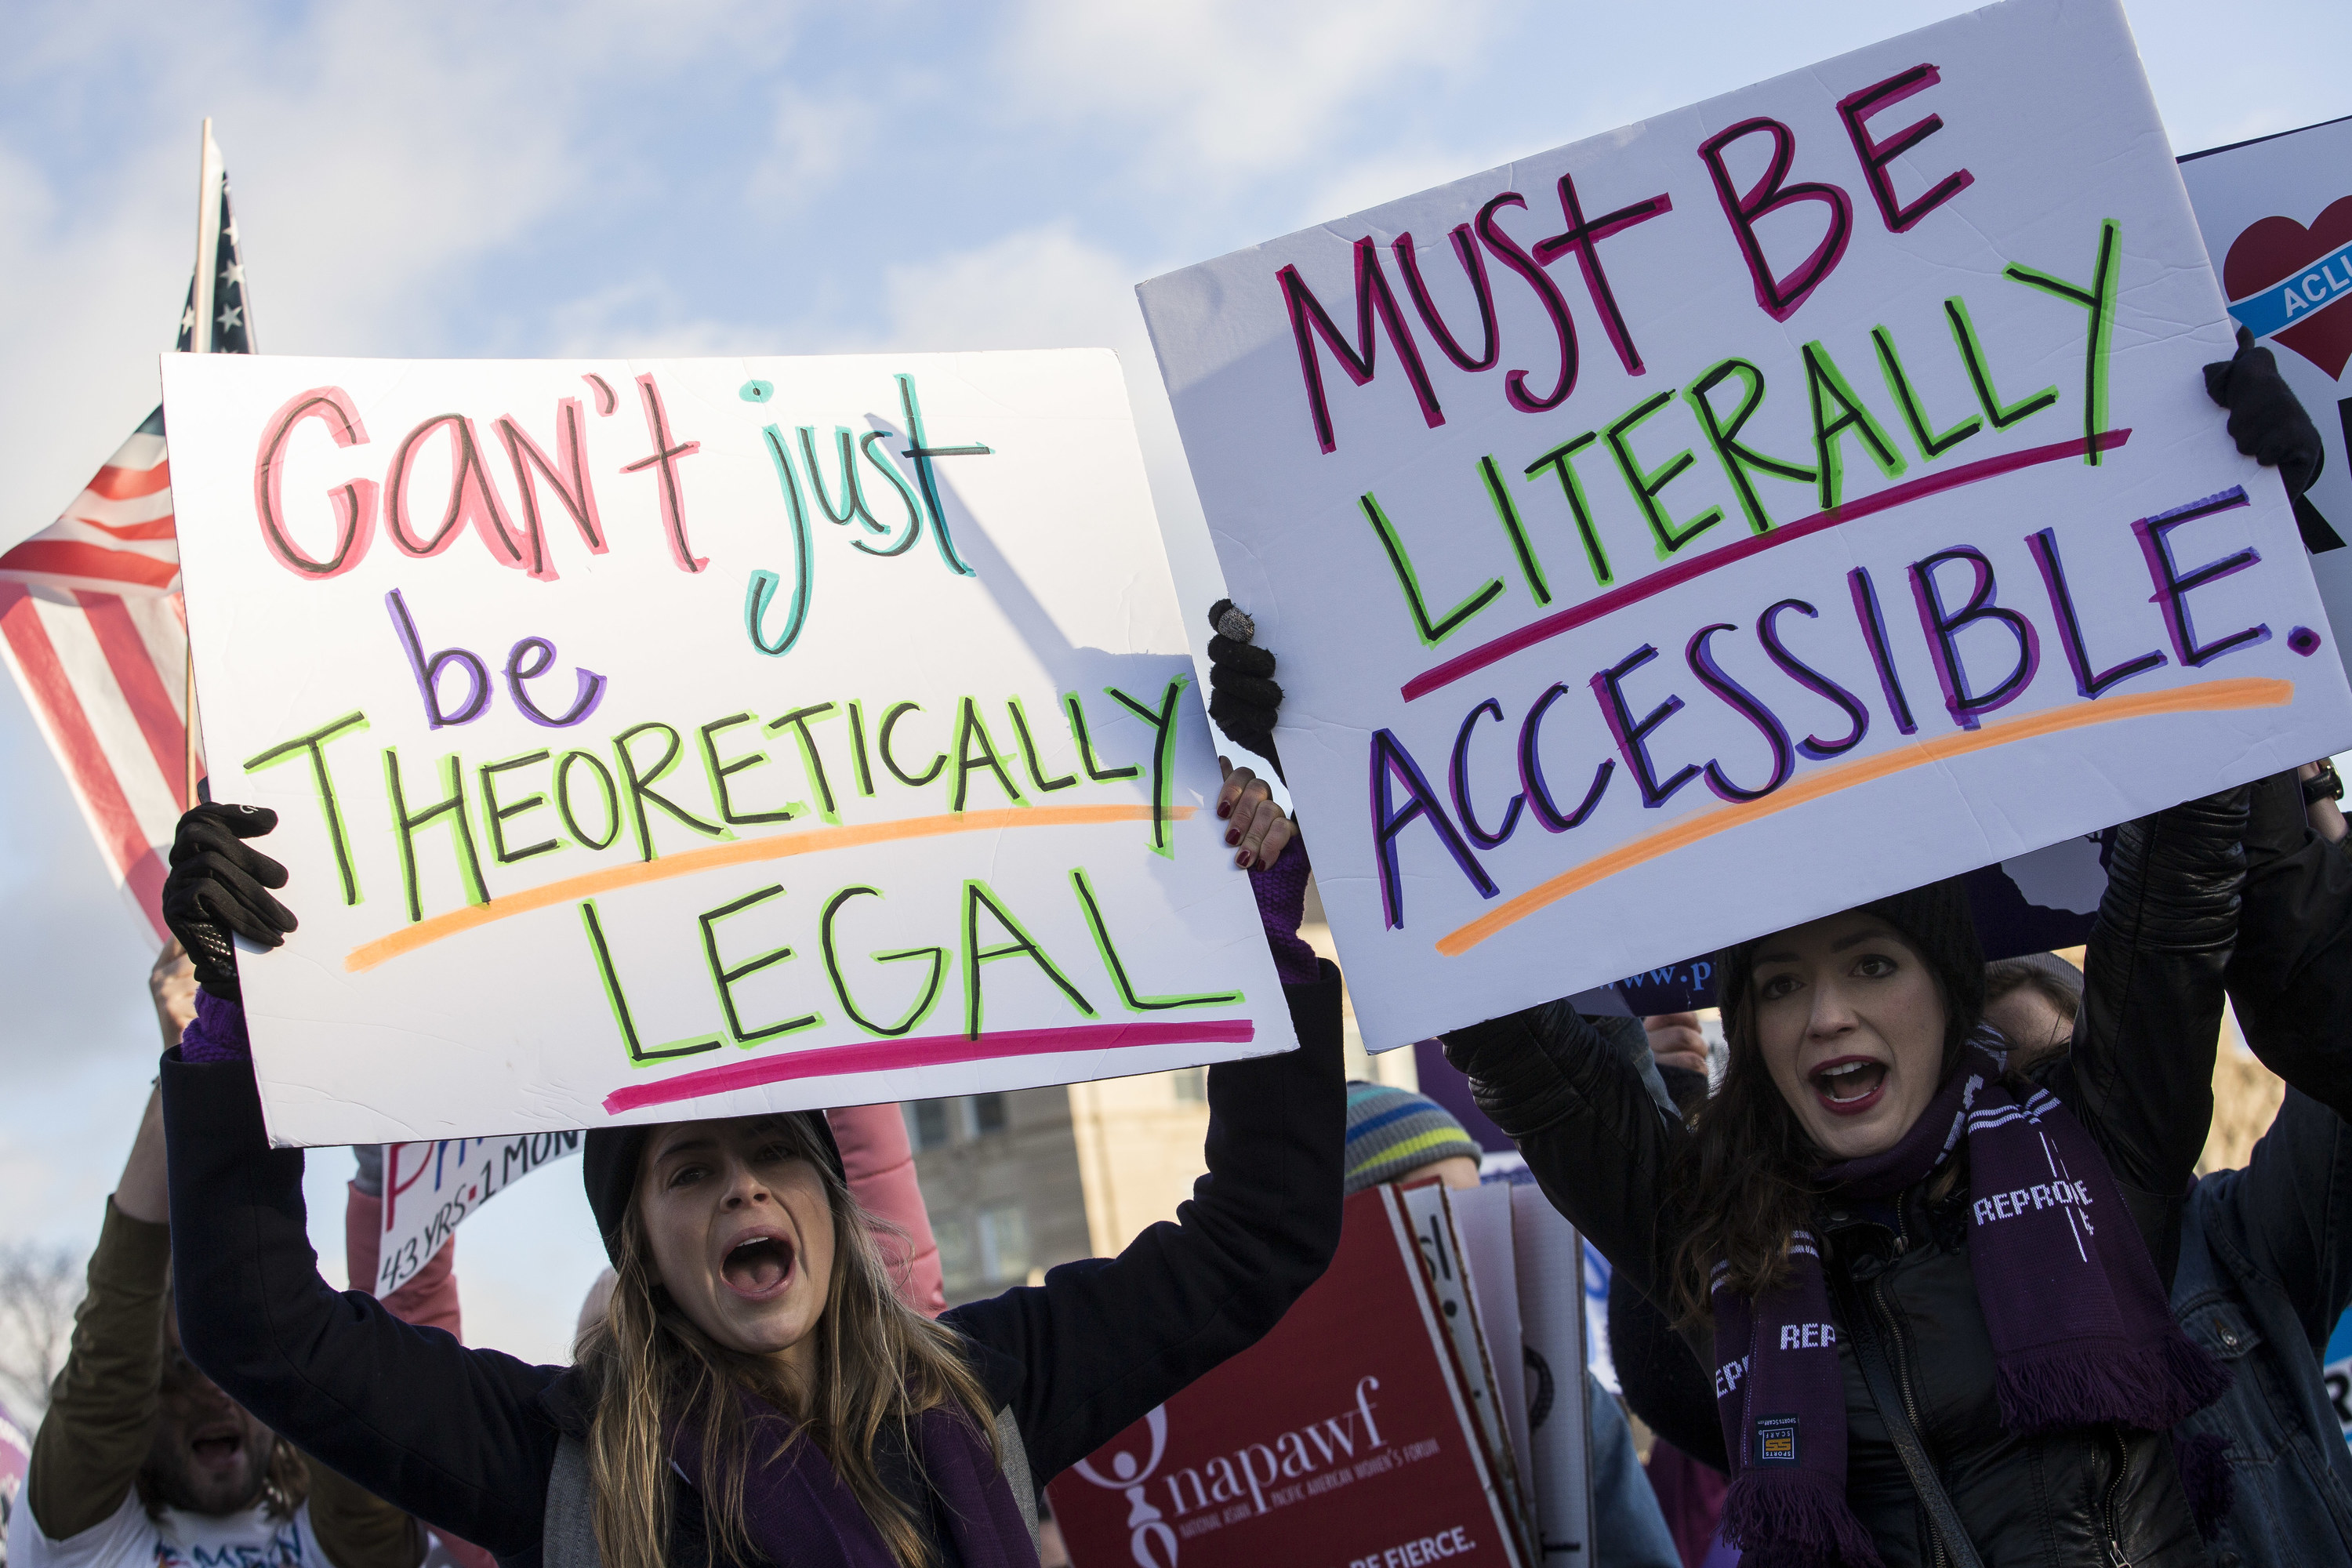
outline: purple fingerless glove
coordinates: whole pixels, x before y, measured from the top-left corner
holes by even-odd
[[[250,1060],[250,1049],[245,1017],[240,1001],[223,998],[201,988],[197,991],[195,1017],[182,1034],[181,1049],[183,1062],[196,1064]]]
[[[1294,840],[1273,867],[1262,869],[1254,868],[1248,871],[1278,977],[1286,984],[1313,984],[1320,980],[1319,960],[1312,948],[1297,932],[1303,918],[1304,894],[1311,871],[1304,842]]]

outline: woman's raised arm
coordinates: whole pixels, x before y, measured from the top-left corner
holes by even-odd
[[[2178,1259],[2180,1203],[2210,1127],[2212,1079],[2227,968],[2236,936],[2244,872],[2248,790],[2242,786],[2122,825],[2111,844],[2108,882],[2086,953],[2084,999],[2071,1054],[2049,1074],[2049,1085],[2102,1148],[2167,1286]]]
[[[287,1439],[401,1510],[507,1557],[534,1548],[541,1538],[545,1489],[560,1434],[543,1395],[562,1373],[493,1352],[467,1350],[446,1332],[404,1324],[365,1291],[334,1292],[319,1275],[307,1234],[301,1151],[269,1148],[247,1040],[231,932],[275,947],[296,922],[268,889],[286,886],[286,871],[247,842],[274,828],[274,812],[204,804],[181,818],[162,906],[194,961],[200,984],[195,1020],[163,1063],[161,1087],[167,1148],[174,1295],[184,1351],[222,1389]]]

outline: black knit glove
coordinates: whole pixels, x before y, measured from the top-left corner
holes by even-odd
[[[2326,451],[2315,426],[2279,372],[2272,350],[2257,346],[2250,330],[2239,328],[2235,357],[2204,366],[2207,389],[2213,401],[2230,411],[2227,428],[2240,452],[2280,471],[2290,499],[2301,498],[2321,474]]]
[[[1277,663],[1272,652],[1253,645],[1254,627],[1248,616],[1237,609],[1230,599],[1221,599],[1211,609],[1208,620],[1216,632],[1209,643],[1212,693],[1208,711],[1220,729],[1233,742],[1268,760],[1280,778],[1282,770],[1273,734],[1284,690],[1271,678]]]
[[[170,856],[171,868],[160,900],[164,921],[190,954],[200,987],[216,996],[241,1000],[233,935],[242,935],[259,945],[276,949],[297,925],[296,918],[266,889],[285,887],[289,875],[281,865],[242,841],[274,831],[278,815],[270,809],[206,803],[194,807],[180,819]]]

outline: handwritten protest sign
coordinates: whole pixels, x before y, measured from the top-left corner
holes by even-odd
[[[2231,353],[2230,326],[2118,5],[2012,0],[1809,69],[1151,280],[1139,292],[1229,586],[1283,662],[1283,751],[1367,1044],[1383,1049],[1991,862],[2337,749],[2352,738],[2351,703],[2297,537],[2278,478],[2235,454],[2199,368]]]
[[[2272,347],[2281,371],[2317,424],[2328,458],[2305,500],[2306,538],[2315,551],[2312,568],[2335,627],[2337,656],[2346,657],[2342,630],[2352,626],[2352,551],[2334,542],[2352,540],[2352,388],[2344,376],[2352,352],[2352,117],[2182,158],[2181,174],[2233,318]]]
[[[300,928],[283,951],[244,958],[245,994],[272,1136],[288,1142],[415,1141],[940,1095],[1150,1070],[1291,1047],[1294,1041],[1250,894],[1210,808],[1220,782],[1116,363],[1102,351],[745,361],[430,363],[176,356],[163,371],[192,633],[215,798],[274,807]]]
[[[387,1296],[415,1277],[452,1238],[458,1225],[516,1181],[551,1163],[581,1152],[581,1137],[577,1131],[535,1133],[509,1138],[478,1138],[386,1144],[382,1234],[378,1240],[376,1277],[369,1287],[378,1298]]]

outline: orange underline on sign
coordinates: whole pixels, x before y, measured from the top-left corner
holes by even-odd
[[[1596,858],[1528,890],[1439,939],[1434,946],[1443,956],[1457,957],[1519,921],[1612,876],[1769,815],[1925,764],[2060,732],[2142,717],[2196,711],[2217,711],[2284,706],[2293,700],[2294,682],[2283,679],[2250,678],[2211,681],[2166,691],[2075,704],[1946,736],[1822,772],[1755,802],[1734,805],[1695,816]]]
[[[1147,805],[1098,805],[1005,808],[948,814],[879,823],[831,826],[796,835],[779,835],[719,845],[598,870],[440,914],[352,949],[343,961],[347,972],[359,973],[439,941],[510,917],[614,890],[722,868],[814,853],[955,834],[1024,828],[1103,825],[1151,820],[1152,808]],[[1171,820],[1190,819],[1200,807],[1176,805],[1166,812]]]

